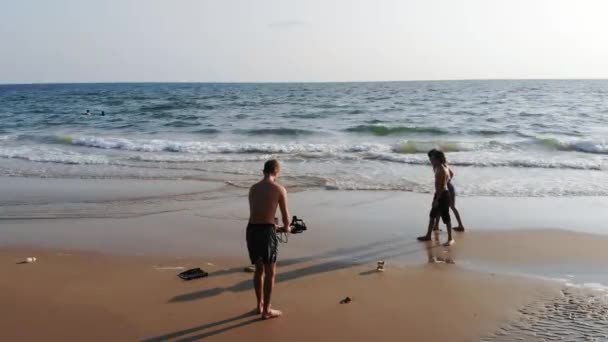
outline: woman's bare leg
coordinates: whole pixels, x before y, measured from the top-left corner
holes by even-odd
[[[452,228],[456,231],[463,232],[465,229],[463,224],[458,210],[454,204],[452,207],[451,205],[451,209],[453,212],[455,217],[456,217],[458,224],[458,226],[454,228]]]

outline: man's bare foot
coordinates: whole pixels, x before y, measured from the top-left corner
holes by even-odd
[[[452,229],[458,232],[464,232],[465,230],[466,229],[462,226],[458,226]]]
[[[446,246],[447,247],[452,245],[456,242],[454,241],[456,240],[452,239],[443,244],[443,246]]]
[[[416,239],[419,241],[431,241],[431,236],[429,235],[424,235],[426,236],[421,236]]]
[[[268,311],[264,313],[262,313],[262,319],[266,320],[268,319],[277,318],[282,316],[282,312],[278,310],[272,309],[268,309]]]

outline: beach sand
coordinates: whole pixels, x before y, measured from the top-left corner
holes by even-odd
[[[0,305],[3,315],[0,325],[0,340],[44,341],[112,341],[215,340],[220,341],[341,340],[419,341],[540,340],[555,337],[608,339],[608,297],[598,292],[547,279],[571,273],[576,277],[601,277],[608,257],[607,236],[565,229],[574,227],[567,214],[556,212],[540,225],[535,223],[537,214],[553,207],[579,205],[581,213],[606,206],[603,199],[584,199],[570,202],[530,199],[528,212],[509,199],[462,198],[459,205],[470,231],[456,235],[456,245],[450,248],[414,241],[424,231],[427,217],[428,196],[394,192],[347,192],[314,190],[290,194],[292,212],[305,218],[310,229],[280,247],[278,279],[272,303],[286,314],[278,320],[262,321],[250,313],[255,303],[250,274],[242,272],[248,262],[244,241],[247,203],[244,190],[212,182],[173,187],[180,182],[160,181],[134,186],[134,192],[124,191],[129,182],[99,180],[83,184],[88,195],[82,199],[73,180],[32,180],[19,186],[40,188],[45,195],[32,202],[32,196],[22,200],[15,191],[0,197],[2,244],[0,251]],[[175,277],[180,271],[197,266],[211,273],[207,278],[186,282]],[[375,272],[377,260],[387,260],[386,273]],[[503,216],[496,216],[487,208],[500,203]],[[31,255],[37,258],[36,263],[19,263]],[[606,214],[596,210],[595,219],[601,222]],[[349,304],[338,304],[346,295],[354,300]],[[106,190],[98,199],[93,195],[100,187]]]
[[[256,340],[365,340],[369,339],[431,341],[451,340],[458,341],[472,340],[479,336],[491,333],[498,328],[497,323],[513,318],[519,308],[541,297],[558,296],[559,288],[540,281],[471,272],[441,264],[399,268],[388,267],[385,273],[377,273],[372,264],[331,270],[331,266],[309,262],[296,262],[280,269],[273,306],[284,310],[284,317],[274,321],[260,321],[257,315],[247,314],[254,306],[254,296],[251,287],[251,275],[243,272],[243,262],[230,260],[168,259],[98,255],[89,253],[14,249],[1,251],[0,286],[0,306],[5,310],[0,328],[0,340],[75,340],[101,341],[170,340],[174,339],[193,340],[206,338],[219,341]],[[210,273],[210,277],[186,282],[175,277],[179,267],[201,266]],[[17,264],[23,256],[37,254],[38,262],[30,264]],[[338,304],[346,295],[354,300],[349,304]]]

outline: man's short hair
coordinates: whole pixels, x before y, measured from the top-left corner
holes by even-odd
[[[280,166],[279,167],[279,163],[276,159],[272,159],[265,162],[263,172],[265,174],[272,174],[279,170]]]

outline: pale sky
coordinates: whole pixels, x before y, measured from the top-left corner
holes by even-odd
[[[426,80],[441,79],[565,78],[608,78],[608,0],[284,0],[0,0],[0,83],[61,82],[114,82],[162,81],[223,82]]]

